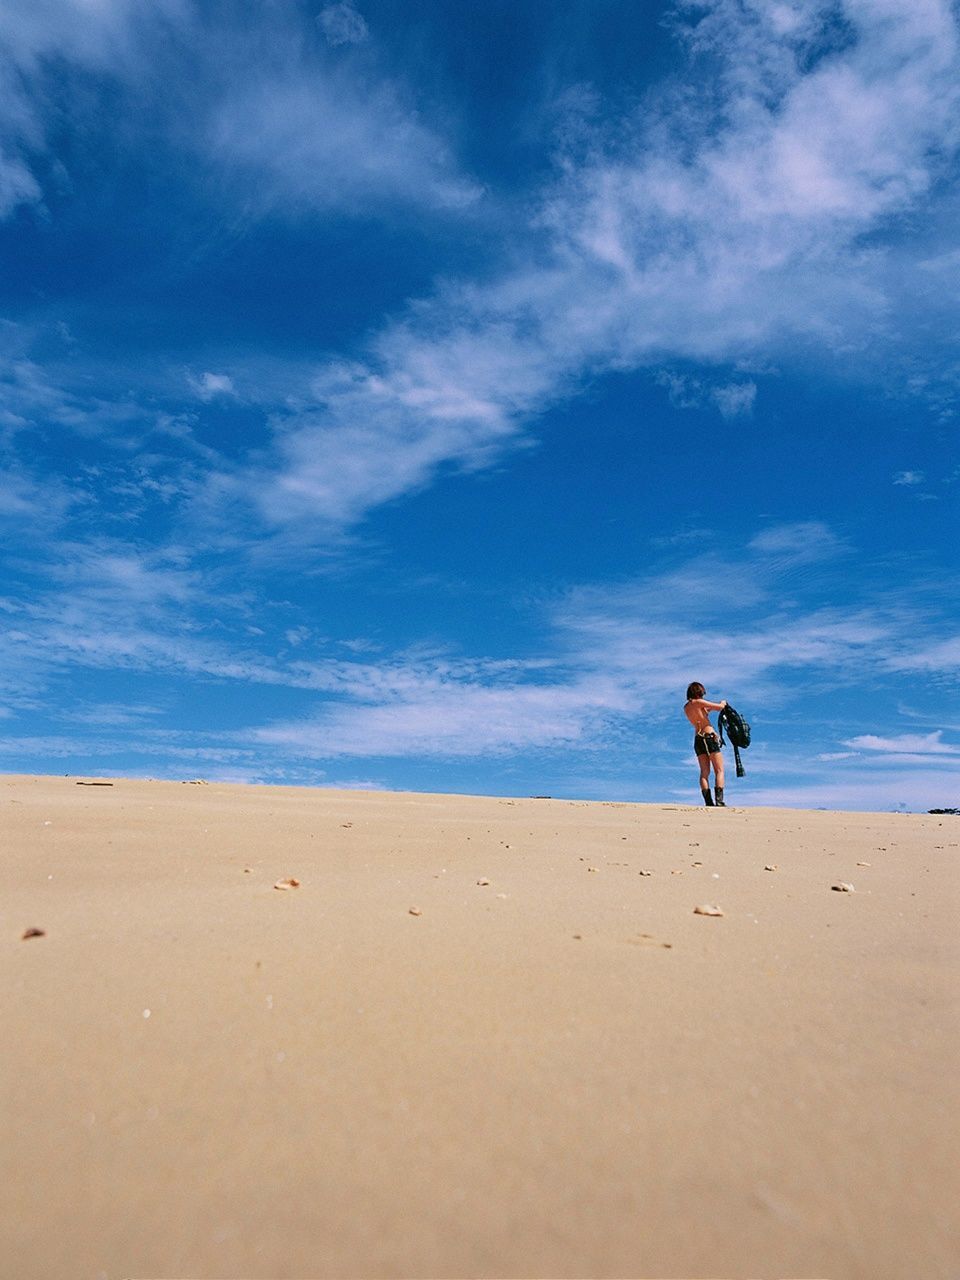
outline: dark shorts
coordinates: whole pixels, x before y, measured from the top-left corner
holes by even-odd
[[[719,739],[715,733],[711,733],[703,735],[696,733],[694,740],[694,749],[697,756],[700,757],[721,751],[721,747]]]

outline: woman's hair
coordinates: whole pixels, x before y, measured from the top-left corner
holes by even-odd
[[[687,689],[687,700],[702,699],[705,695],[706,691],[703,685],[698,682],[692,682]]]

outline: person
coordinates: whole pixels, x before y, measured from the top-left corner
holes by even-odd
[[[700,771],[700,787],[704,802],[708,806],[726,807],[724,799],[724,762],[719,739],[709,719],[709,711],[719,711],[728,705],[725,699],[715,703],[706,699],[706,691],[702,683],[694,682],[687,687],[687,700],[684,707],[684,713],[695,729],[694,748]],[[714,798],[711,794],[710,783],[711,766],[714,773]]]

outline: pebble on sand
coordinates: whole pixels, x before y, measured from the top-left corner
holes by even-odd
[[[291,877],[278,880],[273,887],[278,890],[286,890],[298,887],[300,886],[300,881],[292,877]]]
[[[831,889],[835,891],[851,893],[855,892],[854,886],[850,883],[841,881],[836,883],[831,886]]]
[[[25,940],[36,937],[41,937],[46,936],[46,931],[42,929],[34,927],[29,927],[23,932],[21,940]]]
[[[488,886],[490,883],[490,879],[483,877],[476,881],[477,886]]]
[[[413,916],[421,916],[422,912],[420,908],[416,907],[410,907],[408,913]]]
[[[706,916],[720,917],[724,916],[723,910],[718,906],[710,904],[696,905],[693,913]]]
[[[774,872],[778,870],[778,864],[768,864],[764,866],[764,870],[770,872]]]

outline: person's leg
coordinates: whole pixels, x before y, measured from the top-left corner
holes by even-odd
[[[705,804],[712,807],[714,802],[711,794],[709,777],[711,760],[710,755],[704,754],[697,757],[700,770],[700,786],[703,799]]]
[[[711,754],[710,759],[714,772],[715,786],[715,805],[725,807],[724,792],[724,765],[722,752],[716,752]]]

